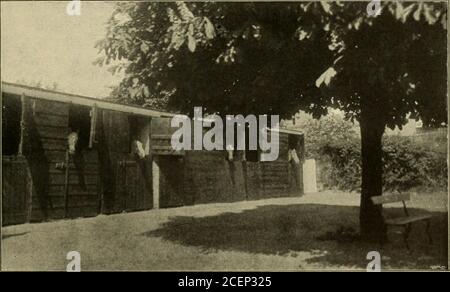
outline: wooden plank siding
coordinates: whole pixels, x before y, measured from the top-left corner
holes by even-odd
[[[82,115],[74,115],[73,106],[89,108],[96,105],[94,100],[84,98],[81,106],[77,97],[72,101],[66,96],[60,102],[55,98],[61,95],[53,92],[53,98],[45,99],[41,95],[47,91],[30,91],[26,92],[36,97],[25,96],[23,111],[23,138],[21,142],[23,157],[17,155],[15,163],[3,161],[3,193],[5,205],[3,214],[4,224],[12,224],[56,219],[94,216],[103,213],[107,214],[151,209],[157,202],[153,200],[152,161],[157,161],[160,171],[158,178],[159,191],[158,206],[169,207],[206,203],[251,200],[285,195],[298,190],[293,189],[292,168],[288,160],[289,138],[290,133],[280,131],[279,158],[271,162],[251,162],[242,160],[244,151],[236,151],[233,160],[228,161],[227,151],[166,151],[170,145],[170,138],[175,129],[170,127],[170,118],[158,116],[150,118],[151,111],[129,107],[127,112],[107,102],[99,103],[95,124],[90,123],[90,144],[72,156],[66,164],[68,126],[80,123],[71,119],[70,113],[84,121],[88,113],[84,110]],[[149,137],[147,156],[143,159],[132,153],[131,140]],[[297,150],[300,160],[304,160],[302,143]],[[139,126],[147,126],[146,131],[138,130]],[[66,166],[69,172],[66,177]]]
[[[116,192],[121,201],[121,205],[120,209],[124,211],[133,211],[146,210],[152,208],[151,188],[149,183],[151,180],[151,175],[147,172],[151,170],[151,166],[150,161],[123,160],[118,163],[117,178],[116,182],[117,184]],[[143,175],[144,171],[147,175]]]
[[[29,221],[31,209],[32,185],[31,177],[28,168],[27,162],[25,158],[20,156],[11,158],[3,155],[2,160],[2,224],[7,225],[24,223]]]
[[[107,214],[131,211],[146,210],[152,208],[151,167],[151,158],[139,159],[130,153],[131,147],[131,136],[130,129],[129,114],[107,110],[100,110],[99,115],[100,124],[97,129],[99,145],[98,144],[100,172],[103,193],[102,202],[102,212]]]
[[[26,156],[30,164],[33,182],[36,186],[36,196],[33,196],[31,221],[40,221],[48,219],[53,219],[95,216],[99,213],[100,204],[99,171],[99,161],[96,149],[84,149],[70,158],[68,180],[66,183],[65,170],[57,167],[57,164],[65,163],[66,151],[68,147],[67,142],[70,104],[59,102],[29,98],[27,106],[27,116],[25,124],[27,138],[26,148]],[[68,182],[67,215],[65,211],[65,186]]]
[[[272,161],[268,162],[261,162],[261,178],[263,191],[265,196],[280,195],[289,191],[290,186],[290,182],[289,180],[290,176],[289,171],[289,164],[284,161]]]

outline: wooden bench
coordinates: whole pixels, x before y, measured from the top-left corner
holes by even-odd
[[[430,220],[432,216],[427,214],[421,215],[415,215],[413,216],[409,214],[405,201],[410,200],[410,194],[406,193],[402,194],[392,194],[377,196],[371,198],[373,205],[379,205],[393,203],[402,202],[405,215],[400,217],[392,218],[386,218],[383,213],[384,224],[387,226],[397,226],[404,227],[404,232],[403,237],[405,245],[409,249],[408,239],[411,229],[412,223],[422,221],[426,222],[426,231],[430,245],[432,242],[432,238],[429,230],[430,224]]]

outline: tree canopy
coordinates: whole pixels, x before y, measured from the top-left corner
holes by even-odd
[[[407,3],[382,1],[382,14],[371,18],[366,11],[367,3],[314,2],[308,3],[219,3],[210,2],[190,3],[154,3],[144,2],[118,3],[108,23],[107,36],[96,45],[103,54],[96,63],[109,65],[112,72],[125,70],[125,77],[120,87],[113,92],[117,96],[126,97],[135,77],[149,89],[150,96],[138,98],[131,102],[186,112],[191,111],[194,105],[203,105],[209,112],[232,113],[277,113],[287,118],[301,108],[317,116],[326,113],[326,108],[332,106],[344,110],[350,118],[358,118],[360,96],[376,95],[383,102],[388,126],[401,125],[408,113],[424,119],[425,124],[438,124],[445,122],[446,68],[446,3]],[[329,84],[333,76],[332,89],[318,91],[316,85]]]

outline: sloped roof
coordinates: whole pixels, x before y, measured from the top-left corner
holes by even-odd
[[[2,93],[12,94],[21,96],[22,95],[29,97],[40,99],[86,106],[97,106],[98,108],[127,113],[155,117],[172,117],[177,115],[173,113],[150,109],[137,106],[124,104],[108,101],[103,99],[79,95],[66,93],[18,84],[1,81],[1,89]]]
[[[1,91],[8,94],[21,95],[34,98],[59,102],[68,103],[79,105],[89,106],[91,107],[95,105],[99,108],[104,109],[121,112],[152,117],[172,117],[176,115],[175,113],[166,112],[137,106],[114,102],[103,99],[73,94],[50,90],[24,85],[1,81]],[[282,128],[277,129],[268,129],[271,131],[277,131],[283,133],[298,135],[303,135],[303,133],[299,131]]]

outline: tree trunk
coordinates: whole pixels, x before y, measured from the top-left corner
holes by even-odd
[[[384,131],[385,125],[381,116],[376,114],[376,107],[372,108],[367,111],[362,110],[360,123],[361,137],[362,174],[361,198],[360,211],[360,233],[363,240],[372,242],[375,241],[385,240],[386,235],[382,215],[382,205],[375,206],[371,201],[371,197],[382,195],[382,136]],[[375,114],[369,111],[375,111]]]

